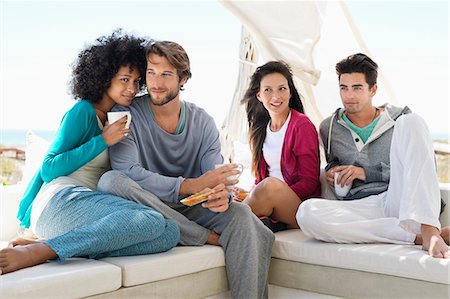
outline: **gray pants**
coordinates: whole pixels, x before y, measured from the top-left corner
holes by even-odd
[[[211,230],[220,234],[219,242],[224,250],[228,281],[230,286],[232,298],[268,298],[268,273],[274,237],[273,233],[254,215],[246,204],[233,202],[227,211],[220,213],[215,213],[198,205],[191,207],[187,207],[178,203],[165,203],[148,191],[144,190],[135,182],[122,173],[114,170],[106,173],[101,177],[97,187],[99,191],[107,192],[151,207],[162,214],[167,218],[175,221],[179,226],[181,235],[180,244],[185,245],[204,245]]]

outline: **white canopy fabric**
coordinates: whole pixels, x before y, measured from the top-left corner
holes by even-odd
[[[259,56],[257,52],[252,38],[246,29],[242,27],[240,48],[239,57],[239,72],[236,87],[231,105],[227,115],[221,128],[221,134],[222,154],[225,158],[226,162],[234,162],[235,160],[234,141],[238,140],[246,143],[246,134],[248,127],[246,120],[245,106],[240,103],[249,84],[251,76],[256,69]]]
[[[324,116],[330,115],[337,107],[341,106],[338,89],[338,83],[334,68],[336,63],[349,55],[360,52],[371,56],[359,32],[344,1],[263,1],[253,0],[241,1],[219,0],[221,4],[237,17],[241,21],[243,28],[243,39],[252,40],[255,56],[260,56],[259,60],[253,59],[252,63],[259,65],[272,60],[283,60],[291,66],[294,76],[294,81],[301,95],[305,109],[305,113],[317,127]],[[246,131],[245,107],[239,105],[248,83],[248,79],[255,67],[249,68],[244,68],[242,56],[247,46],[242,40],[240,57],[241,63],[239,77],[232,105],[224,124],[222,133],[227,138],[221,138],[225,149],[223,153],[227,160],[234,161],[232,148],[234,140],[242,140],[242,136]],[[391,90],[380,72],[378,83],[378,99],[395,103]]]

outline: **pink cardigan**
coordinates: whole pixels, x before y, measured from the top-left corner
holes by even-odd
[[[295,110],[291,109],[291,116],[285,136],[282,148],[281,163],[281,171],[285,181],[297,195],[302,200],[312,197],[319,197],[321,194],[320,173],[319,147],[318,136],[317,131],[314,125],[306,115],[302,114]],[[260,165],[260,173],[263,179],[269,176],[268,168],[263,153]],[[256,181],[258,184],[260,181]]]

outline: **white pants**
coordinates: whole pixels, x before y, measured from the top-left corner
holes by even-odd
[[[297,211],[296,218],[300,227],[305,234],[323,241],[341,243],[381,243],[413,244],[416,234],[420,234],[420,224],[425,224],[440,228],[439,218],[440,206],[440,191],[435,167],[434,152],[431,136],[423,119],[414,113],[399,117],[395,124],[390,151],[390,182],[387,192],[357,200],[345,201],[322,199],[310,199],[303,202]]]

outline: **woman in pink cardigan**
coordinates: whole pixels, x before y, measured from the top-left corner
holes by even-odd
[[[287,64],[277,61],[271,61],[258,68],[252,76],[250,85],[242,101],[246,106],[249,125],[249,143],[252,154],[252,172],[256,179],[256,184],[244,200],[251,208],[255,215],[263,219],[268,218],[264,222],[273,230],[279,230],[280,224],[283,228],[298,228],[295,214],[301,202],[311,197],[319,197],[321,188],[319,179],[320,171],[318,134],[314,125],[303,112],[303,106],[298,91],[294,85],[291,70]],[[244,191],[236,190],[236,193]]]

